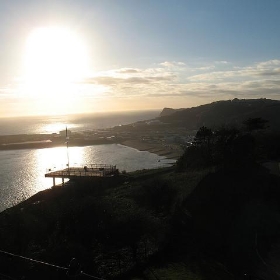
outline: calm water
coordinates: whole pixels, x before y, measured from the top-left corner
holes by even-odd
[[[60,169],[66,167],[67,159],[67,151],[65,147],[59,147],[59,148],[0,151],[0,212],[16,204],[38,192],[52,186],[52,179],[43,177],[48,168],[55,168]],[[0,135],[19,134],[23,133],[27,134],[38,133],[55,133],[65,129],[66,124],[71,130],[81,131],[93,129],[110,127],[118,125],[131,123],[142,120],[146,120],[154,118],[159,115],[159,111],[129,112],[109,114],[98,114],[74,116],[61,116],[22,118],[0,119]],[[115,144],[110,145],[102,145],[82,147],[73,147],[69,148],[69,152],[70,166],[80,165],[84,165],[92,163],[109,164],[116,165],[119,170],[134,171],[134,170],[155,168],[168,165],[175,162],[148,152],[141,152],[135,149]],[[55,183],[62,183],[57,178]]]
[[[52,179],[43,177],[47,168],[65,168],[67,160],[67,152],[65,147],[60,148],[39,149],[29,150],[18,150],[0,151],[0,211],[10,207],[40,191],[52,187]],[[81,165],[85,165],[91,163],[103,163],[116,165],[119,170],[133,171],[146,168],[147,169],[166,166],[175,161],[147,152],[139,151],[135,149],[116,144],[110,145],[102,145],[82,147],[73,147],[69,148],[70,166]],[[56,183],[61,183],[57,178]]]
[[[64,131],[66,125],[71,131],[82,131],[95,129],[106,128],[132,123],[143,120],[147,120],[159,117],[160,111],[152,110],[148,111],[132,111],[126,112],[104,113],[100,113],[81,115],[73,115],[51,116],[43,117],[45,116],[13,118],[0,118],[0,135],[29,134],[52,133],[56,133],[63,129]]]

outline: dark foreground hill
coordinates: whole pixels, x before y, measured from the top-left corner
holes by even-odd
[[[205,126],[214,128],[223,125],[233,125],[240,124],[247,119],[260,117],[269,121],[271,129],[275,129],[279,130],[280,124],[280,101],[265,99],[236,99],[232,100],[215,102],[208,104],[186,109],[180,109],[176,110],[168,108],[165,108],[160,115],[160,120],[163,122],[173,124],[171,125],[183,126],[189,129],[197,129],[202,126]]]
[[[224,279],[244,279],[242,274],[247,273],[268,279],[278,279],[280,246],[280,178],[272,175],[259,164],[235,169],[204,169],[178,173],[172,168],[138,172],[105,181],[101,180],[77,182],[41,192],[22,203],[0,214],[0,249],[9,252],[67,268],[70,261],[73,257],[78,259],[84,272],[106,279]],[[66,271],[10,256],[0,253],[1,273],[17,279],[67,279]],[[89,279],[84,276],[76,279]]]
[[[143,279],[238,280],[251,279],[275,280],[280,279],[280,174],[279,169],[280,149],[279,132],[267,131],[258,117],[247,122],[248,129],[242,130],[224,127],[216,131],[204,126],[199,129],[192,145],[188,147],[174,166],[155,170],[144,170],[108,178],[94,178],[90,180],[73,181],[62,187],[57,187],[40,192],[29,199],[0,214],[0,279],[69,279],[67,272],[73,271],[67,267],[73,257],[80,261],[74,279],[90,279],[85,273],[104,279]],[[275,166],[269,170],[263,166]],[[39,260],[45,263],[35,262],[29,259]],[[244,274],[250,275],[250,278],[244,278]],[[16,254],[30,259],[19,258]],[[57,266],[47,266],[46,262]]]

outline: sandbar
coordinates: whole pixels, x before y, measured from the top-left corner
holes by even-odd
[[[148,143],[140,140],[136,140],[132,139],[130,140],[126,140],[121,143],[122,145],[134,148],[140,151],[148,151],[148,152],[156,154],[160,156],[165,156],[166,158],[173,159],[177,159],[183,154],[183,150],[180,148],[172,146],[166,146],[158,144]]]

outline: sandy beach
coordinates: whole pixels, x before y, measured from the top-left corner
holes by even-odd
[[[134,148],[141,151],[147,151],[151,153],[154,153],[160,156],[165,156],[166,158],[173,159],[177,159],[183,154],[183,150],[176,147],[169,146],[165,146],[157,144],[147,143],[143,141],[137,140],[127,140],[120,143],[123,145]]]
[[[114,139],[107,140],[107,138],[87,140],[83,139],[73,139],[73,137],[69,143],[69,146],[86,146],[117,143],[126,146],[134,148],[141,151],[146,151],[171,159],[178,159],[182,155],[183,151],[178,145],[172,144],[150,143],[146,141],[134,139],[129,139],[121,141]],[[0,137],[0,150],[34,149],[51,148],[56,147],[65,146],[65,141],[63,137],[57,138],[53,138],[52,135],[13,135],[11,136],[6,136]]]

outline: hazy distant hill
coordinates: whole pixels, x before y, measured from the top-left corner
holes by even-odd
[[[160,115],[159,119],[163,122],[179,126],[184,126],[188,129],[197,129],[202,126],[217,127],[221,125],[238,124],[249,118],[255,118],[260,117],[269,121],[270,128],[280,130],[280,101],[265,99],[232,99],[234,100],[223,101],[219,101],[208,104],[186,109],[178,109],[164,108]]]

